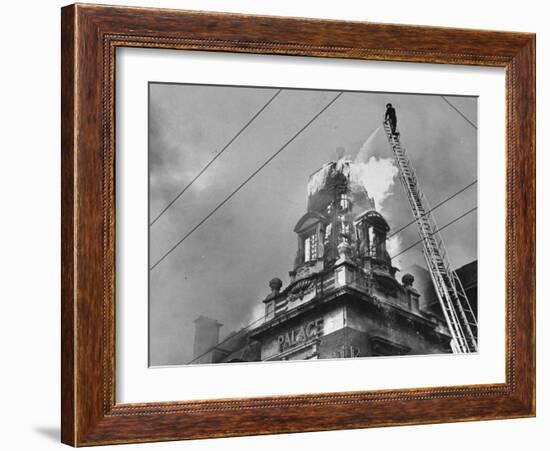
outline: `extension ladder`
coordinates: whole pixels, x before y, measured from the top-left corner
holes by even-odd
[[[477,351],[477,334],[478,330],[477,321],[464,290],[463,286],[455,271],[451,268],[443,241],[440,235],[427,200],[423,194],[418,183],[415,171],[400,142],[399,136],[392,133],[389,122],[384,120],[384,128],[396,162],[399,170],[399,174],[407,195],[423,245],[423,252],[452,340],[453,351],[457,353],[468,353]]]

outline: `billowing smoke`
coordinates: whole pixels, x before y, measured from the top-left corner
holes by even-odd
[[[249,317],[244,324],[249,324],[254,323],[253,327],[257,327],[265,322],[265,304],[262,302],[255,302]]]
[[[402,248],[402,241],[400,235],[395,235],[388,238],[386,243],[386,247],[388,254],[392,257],[399,253]],[[392,259],[393,265],[398,267],[401,265],[400,262],[401,261],[400,257]]]
[[[389,196],[393,192],[394,180],[399,171],[394,163],[393,159],[389,158],[379,158],[375,156],[371,156],[366,162],[358,162],[354,163],[357,178],[366,189],[370,197],[374,198],[378,211],[383,214],[383,206],[384,202]]]
[[[393,158],[388,158],[378,157],[374,155],[375,151],[374,144],[376,138],[381,129],[381,125],[374,130],[361,147],[354,161],[355,176],[368,192],[369,196],[374,198],[378,211],[384,215],[383,210],[384,201],[392,194],[394,185],[395,179],[398,174],[398,169],[395,165]]]

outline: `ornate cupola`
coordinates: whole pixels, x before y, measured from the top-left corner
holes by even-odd
[[[342,209],[355,215],[375,208],[373,199],[369,197],[366,189],[361,181],[358,166],[350,160],[344,159],[327,163],[320,169],[311,175],[308,184],[308,201],[307,205],[308,211],[315,211],[326,215],[330,207],[336,210]]]
[[[293,270],[290,274],[292,280],[325,270],[342,260],[362,262],[361,257],[366,256],[388,262],[389,258],[385,249],[385,235],[389,228],[386,222],[374,209],[374,201],[368,194],[361,180],[358,166],[345,158],[327,164],[310,176],[308,184],[308,211],[297,223],[294,230],[298,239],[298,247]],[[368,239],[371,246],[379,246],[368,251],[364,246]],[[361,232],[357,233],[360,226]]]
[[[357,256],[363,259],[368,258],[376,260],[385,264],[391,267],[391,259],[386,248],[387,234],[390,228],[386,221],[381,214],[374,210],[369,210],[360,215],[354,220],[354,224],[357,236],[356,243]]]

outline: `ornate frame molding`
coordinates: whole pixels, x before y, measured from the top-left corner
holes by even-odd
[[[75,446],[338,429],[534,416],[535,412],[535,36],[531,34],[287,18],[86,5],[77,4],[62,8],[62,416],[62,442]],[[117,47],[141,47],[186,50],[272,54],[502,67],[506,68],[507,141],[506,222],[506,383],[500,384],[287,396],[117,405],[115,397],[115,181],[114,170],[115,148],[115,68]]]

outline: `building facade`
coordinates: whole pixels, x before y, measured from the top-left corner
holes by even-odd
[[[218,342],[219,322],[202,318],[196,324],[196,340],[202,340],[200,345],[195,344],[195,363],[208,363],[346,358],[451,353],[451,340],[437,303],[432,299],[423,299],[415,287],[415,276],[407,271],[399,281],[396,277],[397,271],[386,248],[387,238],[390,227],[385,219],[377,210],[360,179],[359,168],[344,158],[325,165],[310,177],[308,185],[307,212],[298,220],[294,230],[297,241],[297,250],[288,285],[284,288],[281,279],[275,278],[269,282],[270,292],[264,300],[265,316],[259,325],[241,330]],[[426,284],[424,267],[416,271],[422,284]],[[477,281],[468,284],[472,293],[477,293]]]

